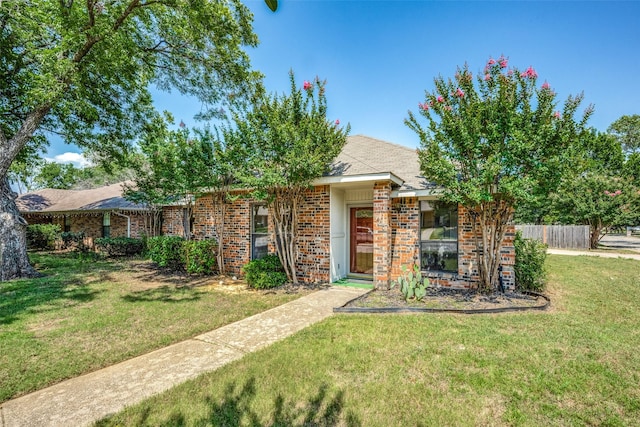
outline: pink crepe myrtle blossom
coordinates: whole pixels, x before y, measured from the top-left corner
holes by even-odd
[[[443,108],[447,111],[452,111],[452,107],[448,105]]]
[[[521,77],[526,78],[537,78],[538,75],[537,74],[535,70],[530,66],[527,70],[522,73],[521,72]]]
[[[437,97],[437,102],[441,103],[445,101],[444,100],[443,95],[442,97],[441,95]]]
[[[493,58],[490,57],[490,58],[487,63],[487,66],[491,66],[497,63],[496,62]]]
[[[464,96],[464,92],[459,88],[457,88],[456,92],[456,96],[457,96],[461,98],[465,97]]]
[[[557,119],[560,119],[561,117],[561,115],[559,111],[557,111],[554,113],[554,117]]]
[[[508,60],[502,56],[499,60],[499,64],[502,69],[507,68],[508,62]]]
[[[420,109],[425,110],[423,111],[427,111],[429,108],[429,106],[426,102],[425,104],[419,103],[418,105]]]
[[[484,80],[487,81],[491,80],[491,76],[488,72],[486,75],[485,73]]]
[[[303,85],[303,89],[306,91],[307,91],[312,88],[312,84],[308,81],[304,81]]]
[[[546,81],[542,84],[541,89],[546,90],[550,90],[550,86],[548,82]]]
[[[340,125],[340,120],[338,119],[335,120],[335,124],[336,126]]]

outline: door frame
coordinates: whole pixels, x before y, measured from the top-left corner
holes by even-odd
[[[352,209],[357,208],[365,208],[370,209],[373,213],[373,203],[358,203],[356,204],[349,204],[346,206],[348,239],[347,237],[347,249],[346,253],[348,270],[347,268],[347,276],[356,278],[360,278],[369,280],[373,280],[373,272],[369,274],[367,273],[357,273],[351,271],[352,243],[352,226],[351,222],[352,214]],[[372,226],[372,237],[375,233],[375,228],[373,223]],[[374,261],[375,259],[372,251],[372,257]]]

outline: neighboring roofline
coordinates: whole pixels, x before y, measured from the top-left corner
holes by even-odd
[[[399,186],[403,185],[404,180],[390,172],[379,173],[355,175],[323,176],[312,181],[312,185],[316,186],[321,185],[351,184],[379,181],[391,181]]]

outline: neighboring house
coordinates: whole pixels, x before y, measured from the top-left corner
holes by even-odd
[[[122,196],[122,183],[86,190],[71,190],[45,189],[21,195],[15,200],[21,214],[29,224],[59,224],[62,232],[84,232],[85,236],[93,238],[102,237],[138,237],[144,234],[146,224],[148,220],[147,209],[126,200]]]
[[[420,265],[434,284],[459,288],[473,287],[479,281],[473,229],[462,207],[438,202],[437,188],[422,177],[416,150],[364,136],[347,137],[347,144],[334,162],[330,173],[314,182],[300,211],[298,244],[300,254],[297,266],[300,280],[306,282],[333,282],[345,277],[373,280],[374,285],[385,287],[401,275],[403,265],[409,269],[415,264]],[[268,212],[263,202],[241,197],[235,199],[227,208],[225,228],[225,260],[227,269],[236,275],[248,261],[273,251],[272,231],[268,221]],[[190,232],[197,238],[211,238],[215,236],[215,220],[219,212],[211,196],[204,195],[195,201]],[[504,286],[513,287],[515,252],[513,245],[514,231],[512,227],[508,232],[501,259]],[[179,206],[165,207],[163,214],[163,233],[182,235],[186,223],[183,208]]]

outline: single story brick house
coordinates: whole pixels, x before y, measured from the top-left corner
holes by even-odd
[[[422,177],[416,150],[365,136],[348,136],[345,147],[333,163],[330,173],[314,182],[300,211],[298,241],[300,254],[297,266],[300,280],[304,282],[333,282],[346,277],[371,280],[375,286],[385,287],[401,275],[403,266],[410,268],[417,263],[433,283],[443,286],[461,288],[474,287],[479,280],[473,231],[462,206],[448,205],[438,201],[438,189]],[[224,252],[227,271],[236,274],[249,261],[273,250],[273,241],[268,210],[262,202],[240,197],[227,207]],[[185,220],[185,212],[181,206],[166,206],[163,213],[163,234],[182,235],[188,223],[194,237],[199,239],[214,238],[219,209],[209,194],[196,199],[191,222]],[[513,245],[514,230],[511,226],[501,253],[502,274],[504,286],[513,287],[515,252]]]
[[[16,200],[19,211],[29,224],[59,224],[62,232],[84,232],[86,237],[96,238],[101,237],[139,237],[144,234],[148,210],[123,198],[122,182],[93,189],[77,190],[44,189],[20,195]]]

